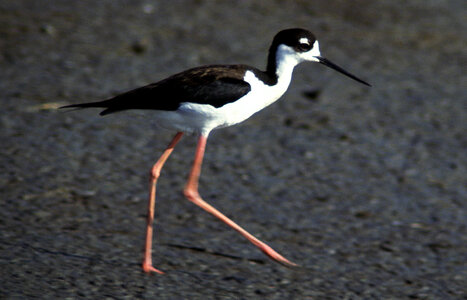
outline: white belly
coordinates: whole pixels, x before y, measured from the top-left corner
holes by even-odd
[[[218,108],[207,104],[199,104],[186,102],[181,104],[177,111],[170,111],[156,112],[156,120],[161,126],[179,131],[200,133],[206,136],[214,129],[231,126],[239,123],[247,119],[255,113],[266,107],[280,98],[286,91],[291,79],[291,74],[286,78],[282,77],[276,85],[272,86],[267,85],[255,77],[253,72],[247,71],[243,79],[251,85],[251,91],[247,94],[234,102],[230,103]]]

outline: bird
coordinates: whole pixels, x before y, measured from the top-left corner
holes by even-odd
[[[131,90],[102,101],[66,105],[60,108],[102,108],[100,115],[107,115],[128,110],[151,110],[155,122],[160,126],[177,132],[165,150],[150,170],[148,211],[142,268],[145,273],[165,273],[153,266],[152,257],[153,226],[156,195],[156,186],[162,168],[184,133],[194,134],[198,136],[194,159],[188,179],[183,190],[184,196],[190,201],[216,217],[238,232],[274,261],[287,266],[298,266],[258,239],[204,200],[200,195],[198,185],[204,155],[208,137],[213,130],[231,126],[242,122],[279,99],[286,91],[291,81],[294,67],[303,62],[316,62],[331,68],[367,86],[372,86],[367,82],[346,71],[321,55],[319,43],[314,34],[303,28],[292,28],[282,30],[275,35],[269,49],[265,71],[244,64],[228,65],[207,65],[189,69],[154,83]]]

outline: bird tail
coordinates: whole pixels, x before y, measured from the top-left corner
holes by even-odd
[[[87,108],[105,108],[107,109],[100,113],[102,115],[108,114],[107,110],[109,109],[110,99],[108,100],[93,102],[82,103],[67,105],[59,107],[59,109],[70,108],[80,109]]]

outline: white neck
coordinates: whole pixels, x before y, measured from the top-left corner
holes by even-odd
[[[285,45],[281,45],[277,48],[276,57],[276,75],[278,79],[277,84],[283,87],[287,88],[290,83],[292,76],[293,71],[295,66],[304,60],[290,47]]]

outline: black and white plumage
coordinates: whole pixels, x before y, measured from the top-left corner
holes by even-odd
[[[69,105],[63,108],[81,108],[94,107],[105,108],[100,114],[104,115],[132,109],[152,110],[157,123],[164,127],[178,131],[172,142],[151,170],[151,181],[145,254],[142,268],[147,272],[161,272],[153,267],[151,255],[152,243],[152,227],[154,212],[156,183],[163,165],[184,132],[196,133],[200,135],[193,166],[189,179],[184,191],[187,198],[191,201],[217,217],[239,232],[274,260],[287,265],[295,265],[247,232],[214,208],[202,200],[198,192],[198,180],[207,137],[212,130],[238,124],[279,99],[286,91],[291,81],[294,67],[303,61],[318,62],[334,69],[368,86],[369,84],[342,69],[321,56],[318,42],[313,34],[307,30],[295,28],[281,31],[274,38],[269,50],[267,67],[265,71],[246,65],[211,65],[198,67],[176,74],[158,82],[126,92],[104,101]]]
[[[253,67],[245,65],[211,65],[194,68],[174,75],[155,83],[126,92],[104,101],[70,105],[64,107],[99,107],[106,108],[99,114],[104,115],[130,109],[148,109],[156,111],[154,117],[161,126],[185,132],[195,132],[207,135],[211,130],[236,124],[246,119],[256,112],[262,109],[280,98],[286,91],[291,80],[294,67],[302,61],[311,61],[320,62],[333,68],[337,67],[324,58],[320,57],[319,44],[311,32],[301,29],[292,29],[282,31],[276,35],[270,48],[266,71],[262,71]],[[366,83],[347,73],[346,74],[361,82]],[[344,70],[337,68],[340,72]]]

